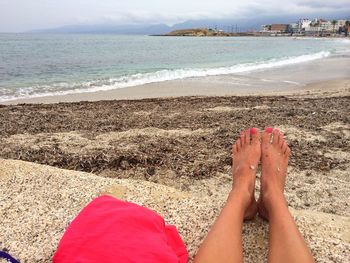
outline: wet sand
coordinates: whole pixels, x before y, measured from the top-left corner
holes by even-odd
[[[350,65],[350,55],[341,55],[343,56],[330,57],[305,63],[296,64],[288,66],[268,69],[246,73],[183,79],[161,82],[126,88],[95,92],[64,95],[15,100],[6,102],[1,102],[0,104],[37,103],[46,103],[69,102],[88,101],[137,99],[188,96],[231,96],[264,95],[282,95],[289,94],[304,93],[308,90],[318,90],[322,92],[329,92],[339,88],[339,82],[336,80],[349,80],[348,66]]]

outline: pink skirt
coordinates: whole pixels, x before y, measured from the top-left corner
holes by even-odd
[[[101,262],[105,263],[128,262],[135,262],[149,263],[151,262],[184,263],[188,261],[188,254],[185,246],[175,227],[171,225],[165,225],[163,218],[151,210],[132,203],[119,200],[110,196],[102,196],[95,199],[86,206],[73,221],[69,226],[61,239],[56,252],[53,258],[53,263],[76,263]]]

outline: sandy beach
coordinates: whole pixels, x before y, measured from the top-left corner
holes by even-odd
[[[0,102],[0,104],[39,103],[76,102],[81,101],[120,100],[190,96],[231,96],[264,95],[279,95],[304,94],[311,90],[321,92],[340,92],[349,86],[341,81],[349,79],[348,65],[350,64],[350,55],[346,54],[337,56],[333,56],[309,62],[251,72],[247,72],[239,74],[233,74],[213,76],[188,78],[147,84],[138,86],[116,89],[105,91],[72,94],[13,100],[5,102]]]
[[[267,126],[277,127],[285,132],[287,140],[293,152],[285,191],[289,206],[303,235],[309,244],[317,262],[347,262],[350,247],[349,166],[350,140],[350,82],[338,59],[338,68],[328,70],[334,74],[321,74],[326,68],[317,63],[293,67],[294,77],[289,81],[299,80],[302,84],[293,84],[282,82],[290,72],[291,68],[280,69],[278,75],[274,70],[254,73],[259,90],[253,87],[251,93],[235,87],[236,96],[227,92],[230,78],[247,79],[247,83],[253,85],[252,76],[223,76],[169,82],[166,93],[161,93],[164,83],[107,92],[114,100],[49,104],[57,101],[57,97],[12,102],[12,104],[27,102],[41,102],[45,104],[0,105],[0,112],[0,166],[0,192],[2,223],[0,227],[0,247],[24,262],[49,262],[67,225],[87,203],[95,197],[105,193],[152,208],[165,218],[166,222],[176,225],[187,246],[191,259],[224,203],[231,186],[231,168],[230,147],[241,129],[253,126],[262,129]],[[247,262],[266,262],[268,224],[258,217],[244,226],[245,255]],[[76,97],[60,97],[58,101],[90,100],[94,94],[87,93]],[[306,66],[322,75],[308,75],[308,79],[304,79]],[[157,95],[170,98],[147,98],[150,94],[142,93],[142,89]],[[93,100],[106,99],[106,94],[98,93]],[[193,83],[188,93],[182,91],[188,83]],[[212,86],[219,83],[223,83],[213,94]],[[141,100],[124,100],[139,97],[146,98]],[[264,76],[265,86],[261,86],[261,80]],[[256,192],[257,197],[260,187],[258,182]],[[179,89],[172,88],[181,82]],[[195,89],[197,84],[204,89]]]
[[[110,263],[174,261],[227,263],[241,260],[248,263],[285,262],[350,263],[350,0],[330,1],[249,1],[140,1],[33,1],[0,1],[0,263]]]

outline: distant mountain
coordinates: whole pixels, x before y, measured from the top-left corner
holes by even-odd
[[[72,25],[49,29],[35,30],[31,31],[31,33],[54,33],[61,34],[59,33],[72,34],[112,34],[133,35],[140,35],[159,34],[163,34],[168,33],[172,28],[164,24],[144,25],[112,25],[100,24],[98,25]]]
[[[281,23],[291,23],[296,21],[301,18],[308,18],[312,19],[316,17],[328,19],[350,19],[349,14],[345,12],[340,11],[336,14],[314,14],[304,15],[299,17],[295,15],[273,16],[265,16],[255,17],[253,16],[248,18],[240,19],[233,17],[229,19],[212,19],[190,20],[170,26],[163,24],[146,24],[116,25],[108,24],[86,25],[72,25],[56,28],[30,31],[36,33],[66,33],[89,34],[112,34],[135,35],[148,35],[165,34],[175,30],[199,28],[213,28],[222,29],[229,32],[259,30],[262,24]]]

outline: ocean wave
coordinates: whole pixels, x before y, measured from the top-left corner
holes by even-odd
[[[10,95],[0,95],[0,102],[26,98],[30,98],[52,96],[94,92],[101,91],[105,91],[159,82],[196,77],[201,77],[232,74],[245,73],[273,68],[286,66],[301,63],[328,57],[331,53],[327,51],[323,51],[317,53],[277,59],[272,59],[267,61],[239,64],[227,67],[209,68],[192,68],[168,70],[163,70],[147,73],[141,73],[102,80],[91,81],[75,83],[62,83],[51,85],[43,85],[23,88],[16,90],[16,94]]]
[[[350,39],[341,38],[337,38],[336,41],[341,43],[350,44]]]

